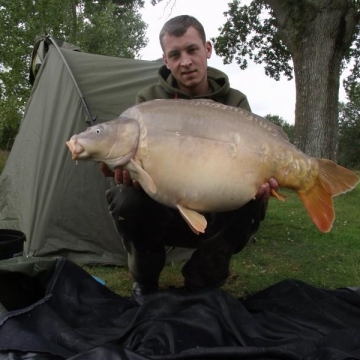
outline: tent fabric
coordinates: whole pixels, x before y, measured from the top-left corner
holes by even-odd
[[[66,42],[62,40],[46,36],[37,36],[34,44],[32,53],[31,58],[29,73],[29,80],[31,85],[33,85],[36,76],[39,70],[45,59],[46,55],[49,50],[49,46],[53,44],[58,47],[69,49],[76,51],[82,51],[81,48],[76,45]]]
[[[78,360],[119,359],[137,360],[154,359],[282,359],[332,360],[360,359],[360,297],[357,292],[347,288],[332,290],[318,288],[297,280],[285,280],[248,297],[239,299],[219,289],[208,290],[195,293],[186,293],[176,289],[136,298],[119,296],[97,281],[80,267],[65,258],[18,258],[0,261],[0,302],[3,306],[3,311],[0,315],[0,360],[27,359],[55,360],[66,359]]]
[[[35,51],[32,58],[36,63],[36,78],[33,71],[34,84],[19,131],[5,167],[0,177],[0,228],[22,231],[26,236],[24,251],[27,256],[64,256],[77,263],[122,265],[126,263],[125,251],[108,212],[104,191],[114,185],[113,179],[106,178],[101,174],[98,164],[90,162],[74,162],[65,143],[74,134],[84,131],[87,127],[88,115],[84,106],[84,99],[92,116],[96,118],[96,123],[108,121],[118,117],[125,109],[134,104],[137,92],[144,87],[155,83],[160,62],[118,58],[84,53],[77,47],[58,41],[56,48],[47,37],[45,46],[39,39],[35,46],[41,53],[38,58]],[[185,258],[190,250],[180,250],[169,253],[169,260]],[[69,66],[76,82],[73,81],[66,64]],[[79,95],[79,88],[83,98]]]

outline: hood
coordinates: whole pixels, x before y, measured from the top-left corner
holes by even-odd
[[[208,97],[215,100],[224,96],[227,94],[230,88],[229,80],[226,74],[221,71],[211,67],[207,68],[208,81],[211,88],[211,92]],[[158,75],[159,82],[164,89],[170,94],[176,94],[182,98],[192,98],[191,96],[181,91],[177,88],[177,84],[176,80],[168,68],[164,65],[159,68]],[[199,96],[199,98],[203,98],[203,96]],[[193,97],[194,98],[198,97]]]

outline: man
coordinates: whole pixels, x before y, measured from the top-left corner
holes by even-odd
[[[229,275],[229,266],[232,255],[242,250],[253,234],[258,230],[260,221],[264,218],[271,187],[276,191],[278,184],[274,179],[260,187],[256,198],[240,209],[222,213],[205,214],[208,225],[205,234],[195,235],[189,228],[177,210],[168,208],[152,200],[141,188],[138,183],[132,181],[127,171],[118,168],[113,175],[119,186],[107,192],[109,207],[117,228],[123,239],[128,255],[128,265],[133,278],[133,296],[144,295],[157,291],[159,276],[165,264],[165,246],[189,247],[196,249],[182,270],[186,288],[191,291],[222,285]],[[227,76],[222,72],[207,66],[207,61],[212,55],[212,44],[206,39],[203,27],[194,17],[184,15],[170,19],[163,27],[159,36],[163,54],[164,65],[158,71],[158,83],[142,90],[137,96],[136,103],[157,99],[174,99],[178,98],[189,99],[206,98],[229,105],[243,108],[250,111],[250,107],[245,95],[230,87]],[[104,174],[109,175],[108,169],[103,164],[102,169]]]

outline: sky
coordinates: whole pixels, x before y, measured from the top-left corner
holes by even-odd
[[[221,57],[217,56],[214,50],[212,56],[208,61],[208,65],[216,68],[227,74],[230,80],[230,86],[244,93],[247,97],[253,112],[261,116],[265,116],[269,114],[280,116],[290,124],[294,124],[295,108],[295,84],[294,80],[289,81],[283,75],[279,82],[265,75],[264,68],[261,64],[251,64],[247,69],[243,70],[235,63],[224,65]],[[149,41],[147,46],[140,53],[142,60],[153,60],[162,57],[162,52],[158,38],[159,33],[164,23],[171,18],[176,16],[185,14],[194,16],[203,24],[206,34],[208,40],[219,35],[219,28],[225,23],[226,19],[223,13],[228,10],[228,3],[231,0],[163,0],[160,4],[153,6],[147,1],[144,9],[141,11],[143,19],[148,25],[147,34]],[[345,94],[342,86],[340,89],[340,100],[345,102]],[[244,0],[242,4],[247,4],[250,0]]]

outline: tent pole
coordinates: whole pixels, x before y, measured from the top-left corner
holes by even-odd
[[[85,122],[91,125],[89,126],[94,126],[94,121],[96,121],[96,117],[93,117],[88,106],[86,101],[80,89],[72,72],[67,62],[60,49],[56,43],[55,39],[54,39],[50,36],[49,38],[50,40],[57,50],[63,61],[72,79],[76,89],[78,93],[85,110],[86,113],[89,120]]]

